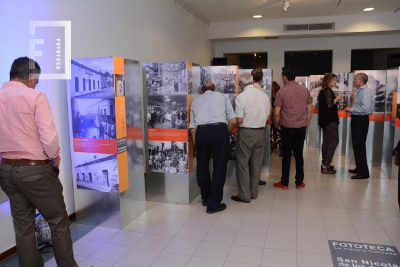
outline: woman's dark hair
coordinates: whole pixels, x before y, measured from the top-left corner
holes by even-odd
[[[263,73],[262,69],[258,68],[257,68],[253,70],[252,69],[251,75],[253,76],[253,80],[256,82],[258,82],[262,80],[263,78]]]
[[[297,75],[297,71],[293,68],[289,67],[283,67],[282,70],[282,76],[287,77],[288,80],[290,81],[294,81]]]
[[[22,57],[15,59],[11,67],[10,74],[10,80],[19,79],[25,81],[29,79],[30,75],[36,75],[40,74],[41,70],[39,64],[35,61],[34,60],[27,57]]]
[[[272,96],[276,96],[277,92],[281,89],[280,88],[279,84],[275,81],[273,81],[272,86]]]
[[[322,81],[322,89],[328,88],[330,83],[333,79],[337,78],[337,75],[332,73],[326,73]]]

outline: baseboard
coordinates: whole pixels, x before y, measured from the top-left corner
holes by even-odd
[[[2,261],[9,257],[17,252],[17,250],[16,246],[13,247],[5,251],[0,253],[0,261]],[[76,217],[75,213],[73,213],[68,216],[68,220],[71,221],[75,219]]]

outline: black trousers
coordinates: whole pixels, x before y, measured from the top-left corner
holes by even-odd
[[[226,125],[215,125],[213,126],[198,128],[196,132],[195,143],[197,159],[197,178],[198,184],[201,190],[202,199],[206,201],[208,208],[216,208],[221,202],[223,198],[223,188],[225,183],[226,177],[228,159],[229,149],[229,133]],[[213,171],[212,178],[211,180],[209,166],[211,156],[213,160]]]
[[[369,170],[367,162],[366,149],[366,141],[368,133],[369,125],[369,115],[352,115],[351,123],[352,139],[354,155],[355,157],[356,169],[358,173],[365,176],[369,176]]]
[[[289,128],[281,127],[282,151],[283,156],[282,163],[282,172],[281,183],[287,187],[289,183],[292,150],[295,158],[296,168],[296,175],[295,177],[296,181],[296,185],[302,185],[304,178],[304,166],[303,151],[304,143],[306,135],[306,127],[300,128]]]

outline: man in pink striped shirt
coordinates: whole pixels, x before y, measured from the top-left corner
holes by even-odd
[[[62,192],[63,188],[58,178],[58,167],[60,163],[60,149],[58,133],[55,127],[47,98],[43,93],[34,90],[39,81],[40,67],[35,61],[26,57],[15,59],[12,65],[10,73],[10,81],[4,83],[0,91],[0,155],[2,159],[0,169],[0,186],[9,198],[16,236],[17,250],[20,266],[39,267],[45,266],[36,245],[35,230],[35,220],[36,208],[50,225],[55,258],[58,266],[72,267],[77,266],[73,254],[68,218]]]

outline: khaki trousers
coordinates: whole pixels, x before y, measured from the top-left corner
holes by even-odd
[[[261,173],[261,168],[263,157],[265,140],[266,140],[265,134],[265,129],[240,129],[238,135],[236,150],[236,172],[238,188],[239,192],[238,197],[245,201],[250,201],[257,198],[258,192],[257,188]]]
[[[49,225],[51,230],[52,240],[56,262],[59,267],[73,267],[78,266],[74,259],[67,212],[62,193],[63,189],[61,183],[58,178],[58,171],[50,164],[39,166],[14,166],[2,164],[0,167],[0,185],[2,189],[7,195],[10,201],[11,209],[16,237],[17,251],[20,267],[44,267],[43,259],[37,248],[35,233],[35,217],[36,209],[40,212]]]

